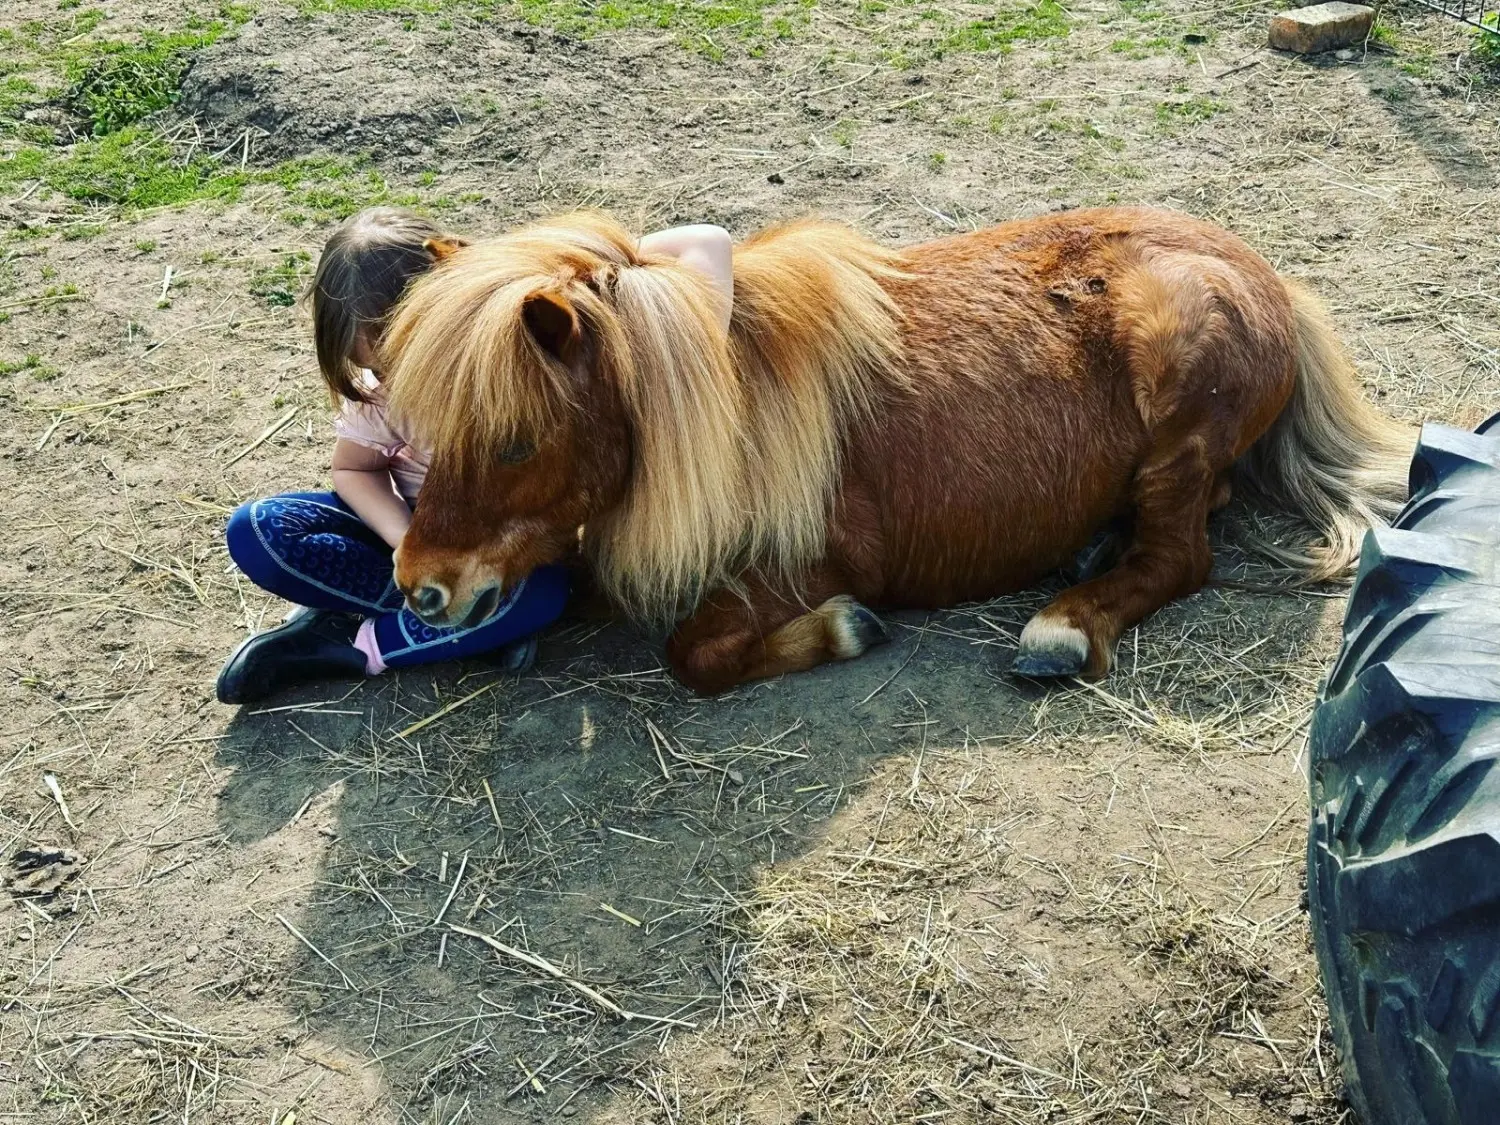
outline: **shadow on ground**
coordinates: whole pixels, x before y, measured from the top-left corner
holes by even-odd
[[[548,1121],[575,1090],[621,1069],[610,1053],[635,1040],[653,1044],[669,1025],[651,1020],[618,1021],[578,991],[514,960],[500,964],[478,941],[447,929],[454,922],[541,956],[629,1011],[696,1024],[712,1019],[735,980],[736,901],[760,867],[806,849],[822,823],[863,785],[875,759],[918,745],[935,724],[948,736],[957,724],[986,735],[1008,732],[1026,715],[1025,689],[1005,681],[996,648],[924,627],[924,615],[905,615],[895,643],[855,664],[749,687],[715,701],[693,698],[667,677],[654,645],[620,627],[575,627],[549,639],[537,670],[523,681],[505,681],[479,666],[397,678],[334,703],[326,692],[288,710],[237,716],[220,756],[236,769],[219,806],[222,828],[239,845],[284,828],[330,785],[341,785],[323,884],[308,907],[302,931],[331,964],[309,955],[293,1002],[317,1029],[363,1054],[385,1056],[391,1084],[412,1108],[479,1080],[488,1101],[529,1086],[517,1065],[546,1070],[549,1092],[512,1104],[515,1114]],[[486,686],[483,694],[417,731],[398,733]]]
[[[1361,81],[1403,136],[1409,140],[1451,188],[1467,190],[1487,190],[1496,185],[1495,171],[1482,151],[1474,145],[1469,135],[1454,122],[1454,110],[1464,104],[1459,98],[1463,86],[1456,76],[1440,75],[1430,82],[1415,81],[1384,55],[1370,55],[1357,67]],[[1311,56],[1301,61],[1312,70],[1329,70],[1351,65],[1333,56]]]
[[[705,1028],[735,1002],[745,929],[743,901],[767,866],[817,845],[830,817],[861,793],[882,759],[935,747],[1035,735],[1035,708],[1061,692],[1014,680],[1005,673],[1020,625],[1045,599],[1036,593],[945,613],[898,615],[895,642],[854,663],[748,687],[713,701],[690,696],[663,671],[655,644],[618,626],[572,625],[546,640],[538,669],[522,681],[504,680],[478,665],[391,678],[377,686],[312,694],[270,712],[239,714],[222,745],[221,761],[236,768],[219,804],[222,829],[239,845],[266,837],[302,816],[327,815],[319,830],[331,838],[320,881],[297,922],[310,947],[287,986],[286,1002],[315,1036],[384,1069],[386,1087],[408,1121],[550,1121],[600,1108],[608,1089],[628,1085],[632,1061],[690,1027]],[[1302,600],[1214,589],[1158,615],[1145,630],[1212,654],[1220,641],[1297,649],[1319,623]],[[1156,670],[1141,673],[1140,642],[1127,635],[1116,692],[1173,691]],[[450,929],[454,923],[546,960],[568,981]],[[1180,697],[1172,706],[1221,705],[1223,699]],[[609,1005],[646,1017],[620,1020]]]

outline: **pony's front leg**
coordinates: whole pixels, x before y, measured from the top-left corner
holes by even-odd
[[[1212,504],[1222,503],[1223,480],[1208,461],[1202,439],[1191,437],[1149,459],[1138,472],[1132,487],[1136,513],[1133,539],[1117,565],[1101,576],[1068,589],[1032,618],[1023,631],[1012,671],[1025,676],[1105,675],[1111,669],[1117,642],[1124,630],[1174,599],[1197,591],[1207,579],[1213,566],[1206,521]]]
[[[717,694],[744,682],[810,669],[828,661],[851,659],[890,639],[886,628],[874,613],[851,597],[833,574],[812,575],[795,595],[758,577],[748,577],[742,589],[715,593],[674,632],[667,645],[667,660],[675,676],[692,690],[705,695]]]

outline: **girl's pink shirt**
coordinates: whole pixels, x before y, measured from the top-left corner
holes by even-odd
[[[382,452],[390,461],[390,472],[398,492],[409,505],[414,505],[428,471],[430,457],[427,452],[413,446],[390,419],[383,389],[370,372],[365,370],[362,388],[373,400],[365,403],[346,401],[335,416],[334,427],[336,437]]]

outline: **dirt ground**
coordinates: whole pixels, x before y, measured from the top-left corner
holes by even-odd
[[[939,614],[898,616],[895,643],[859,661],[701,701],[672,684],[655,637],[575,621],[547,634],[536,672],[511,682],[479,662],[311,691],[239,712],[213,702],[212,678],[234,643],[284,613],[230,569],[220,536],[229,509],[260,493],[325,486],[331,440],[298,291],[333,218],[360,202],[405,198],[470,233],[581,204],[609,208],[637,227],[712,220],[740,233],[809,210],[841,217],[899,243],[1057,207],[1124,201],[1174,206],[1225,224],[1328,299],[1371,392],[1393,415],[1471,424],[1500,406],[1500,99],[1457,24],[1396,5],[1368,50],[1310,63],[1262,50],[1269,5],[1099,0],[1011,9],[822,1],[706,22],[699,6],[263,1],[193,59],[176,105],[147,121],[184,162],[208,156],[251,182],[221,199],[158,208],[81,202],[24,180],[0,196],[0,497],[0,848],[68,847],[82,859],[54,896],[0,895],[0,1122],[707,1123],[1321,1123],[1347,1122],[1302,904],[1305,797],[1299,752],[1317,682],[1335,647],[1341,590],[1269,590],[1234,547],[1237,512],[1218,530],[1220,583],[1127,634],[1112,678],[1040,689],[1006,674],[1018,630],[1049,590]],[[87,38],[180,27],[186,5],[113,0]],[[0,29],[74,18],[57,0],[8,0]]]

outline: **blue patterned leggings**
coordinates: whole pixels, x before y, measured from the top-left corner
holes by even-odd
[[[317,609],[343,611],[373,619],[374,636],[382,662],[389,667],[411,666],[474,656],[496,649],[540,630],[560,617],[569,592],[567,571],[558,567],[540,568],[507,593],[493,616],[471,629],[437,629],[427,625],[403,606],[403,596],[394,583],[392,550],[332,492],[300,492],[247,502],[232,514],[226,532],[229,554],[243,573],[260,588],[294,603]]]

